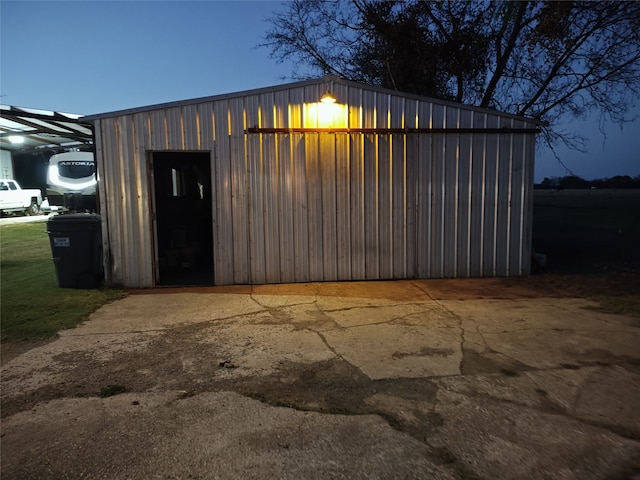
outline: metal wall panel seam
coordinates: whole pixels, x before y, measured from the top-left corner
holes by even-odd
[[[373,219],[372,226],[374,234],[367,236],[374,240],[372,255],[372,264],[375,266],[373,275],[369,278],[379,279],[379,272],[380,242],[379,238],[380,232],[379,214],[380,208],[380,201],[379,182],[380,178],[379,151],[379,137],[375,136],[373,139],[373,175],[374,179],[373,186],[373,202],[370,204],[373,211],[371,215]]]
[[[187,151],[198,151],[198,138],[197,111],[197,105],[189,105],[187,106],[183,106],[180,111],[183,141],[182,142],[183,145],[182,150]]]
[[[462,140],[460,134],[456,135],[455,160],[455,168],[454,207],[454,226],[453,228],[454,232],[453,237],[454,241],[453,254],[454,259],[451,269],[454,276],[458,276],[458,256],[459,232],[460,201],[459,203],[460,185],[459,177],[460,169],[460,144]],[[457,128],[460,128],[460,114],[461,116],[460,108],[456,108],[456,124]]]
[[[336,170],[336,189],[342,192],[340,199],[337,203],[341,206],[338,217],[339,221],[337,230],[338,236],[338,280],[352,280],[352,261],[351,222],[351,138],[349,135],[339,137],[339,148],[337,148],[339,163],[339,169]]]
[[[137,137],[136,120],[133,115],[128,118],[131,127],[131,160],[133,164],[134,180],[136,187],[134,191],[136,207],[135,209],[138,225],[138,229],[134,230],[133,234],[136,238],[136,244],[135,251],[137,263],[137,275],[138,285],[143,285],[146,274],[146,268],[145,261],[149,248],[145,248],[143,244],[143,237],[149,229],[145,222],[141,223],[143,215],[142,196],[143,191],[141,177],[142,171],[138,156],[138,151],[139,145],[141,142],[144,151],[144,140],[139,142]]]
[[[279,188],[279,214],[280,220],[279,224],[280,234],[280,260],[281,280],[287,283],[295,282],[294,244],[293,223],[294,219],[293,214],[293,187],[292,183],[293,173],[292,142],[292,135],[286,135],[280,140],[283,144],[278,147],[280,161]]]
[[[185,128],[185,124],[184,113],[183,109],[180,109],[179,113],[180,127],[180,139],[181,139],[180,143],[181,149],[182,151],[186,150]]]
[[[479,268],[480,270],[480,276],[484,276],[485,251],[484,247],[485,237],[485,214],[487,197],[486,194],[486,182],[485,182],[487,171],[487,134],[483,134],[482,165],[482,202],[479,207],[481,210],[481,220],[480,237],[479,239],[481,243]],[[484,114],[483,123],[486,128],[488,121],[488,116]]]
[[[351,249],[351,279],[365,279],[365,246],[364,183],[364,134],[349,134],[350,142],[350,229],[351,235],[350,239]],[[350,87],[348,101],[350,111],[349,126],[355,126],[359,127],[363,125],[363,90]]]
[[[144,214],[141,202],[142,180],[142,172],[138,155],[139,143],[144,150],[144,139],[140,143],[137,137],[137,132],[134,115],[129,117],[131,128],[131,158],[133,166],[133,174],[134,187],[131,192],[132,204],[135,199],[136,206],[135,210],[136,214],[134,217],[138,228],[134,230],[136,239],[134,254],[137,261],[137,282],[139,286],[151,286],[149,285],[144,285],[144,278],[146,278],[146,267],[145,262],[147,253],[147,249],[143,244],[144,240],[143,236],[148,231],[148,227],[147,223],[143,217]]]
[[[286,241],[281,237],[283,218],[282,219],[281,190],[281,186],[280,179],[282,167],[282,161],[287,159],[282,159],[279,147],[278,137],[275,135],[270,138],[271,146],[269,151],[273,153],[272,161],[274,162],[275,174],[271,181],[271,195],[275,208],[276,219],[273,231],[273,239],[275,242],[274,250],[277,255],[277,260],[274,267],[274,278],[278,278],[278,283],[282,283],[282,255],[281,250],[283,245]],[[274,93],[270,93],[269,100],[271,103],[270,115],[271,125],[277,126],[277,117],[276,98]]]
[[[434,184],[435,179],[433,170],[436,160],[434,155],[435,141],[434,135],[428,137],[427,153],[429,160],[426,171],[428,176],[427,189],[424,196],[425,200],[425,210],[427,210],[427,235],[426,266],[426,276],[430,278],[433,277],[432,270],[433,263],[432,260],[432,251],[434,247],[433,237],[434,233],[433,218],[433,206]],[[434,118],[434,104],[429,102],[428,106],[429,114],[428,118],[429,128],[433,128]]]
[[[485,174],[486,192],[485,198],[484,235],[484,246],[483,253],[484,257],[483,268],[483,275],[488,276],[495,276],[495,252],[497,212],[497,200],[498,160],[499,152],[497,135],[486,136],[486,146],[485,148],[487,161]],[[487,115],[487,123],[493,125],[499,119],[494,115]]]
[[[268,139],[263,137],[264,165],[264,175],[265,214],[264,216],[265,222],[269,221],[269,224],[265,223],[265,256],[268,261],[268,274],[266,277],[267,283],[281,283],[281,266],[280,249],[283,241],[280,237],[281,219],[279,179],[280,175],[280,158],[278,154],[278,146],[275,135],[271,135]],[[267,239],[269,247],[267,251]]]
[[[398,138],[391,137],[391,147],[392,169],[392,178],[399,179],[394,182],[402,185],[399,191],[392,186],[392,251],[393,259],[392,272],[393,278],[405,278],[407,274],[406,261],[406,235],[407,231],[406,214],[407,210],[406,199],[406,193],[407,189],[406,180],[406,136],[402,136]],[[398,125],[403,128],[405,127],[406,103],[406,97],[399,96],[395,102],[397,109],[395,117],[392,117],[392,125]]]
[[[392,136],[391,141],[392,174],[391,189],[392,233],[392,278],[405,278],[407,274],[406,260],[407,222],[407,207],[406,200],[407,190],[406,167],[406,136]]]
[[[215,225],[214,236],[214,276],[216,284],[227,284],[236,282],[235,271],[236,258],[233,249],[235,245],[234,238],[236,234],[234,230],[232,203],[234,199],[226,192],[225,185],[228,181],[229,177],[233,178],[230,171],[232,158],[231,147],[231,137],[227,134],[230,127],[223,121],[219,121],[220,117],[227,119],[229,108],[227,101],[213,103],[212,108],[212,124],[214,140],[214,164],[212,168],[212,172],[215,179],[215,201],[214,219]]]
[[[294,197],[293,213],[294,219],[294,259],[295,279],[298,283],[302,281],[308,282],[310,278],[309,239],[308,202],[308,187],[306,167],[306,140],[304,135],[297,134],[291,138],[294,143],[292,155],[293,159],[293,167],[294,183],[293,187]]]
[[[149,183],[149,190],[150,220],[152,256],[153,260],[151,276],[151,286],[155,286],[160,281],[159,260],[159,240],[157,230],[157,201],[155,193],[155,173],[153,167],[153,151],[149,150],[146,153],[146,159],[148,170],[147,178]]]
[[[378,257],[379,240],[378,221],[378,136],[366,134],[363,152],[364,164],[364,190],[365,198],[364,205],[365,227],[364,243],[365,261],[365,279],[379,279],[378,270],[379,266]],[[376,92],[363,92],[363,110],[365,127],[376,126],[377,116],[377,103]]]
[[[501,146],[499,137],[496,142],[495,178],[493,206],[494,212],[494,220],[493,225],[494,229],[493,236],[493,253],[492,257],[493,263],[493,271],[492,276],[496,276],[497,272],[497,258],[498,230],[498,203],[499,181],[500,156],[501,154]]]
[[[422,278],[429,278],[431,270],[431,215],[432,153],[432,135],[420,135],[417,145],[416,164],[417,177],[416,192],[416,214],[417,218],[416,233],[416,252],[417,275]],[[432,103],[419,103],[418,120],[421,126],[425,124],[432,126]]]
[[[418,277],[418,245],[417,228],[418,222],[417,199],[417,188],[418,178],[417,165],[418,147],[419,138],[405,138],[405,182],[406,186],[405,195],[405,204],[406,208],[405,217],[405,222],[407,231],[405,239],[405,265],[407,278],[414,278]]]
[[[438,279],[444,277],[444,270],[445,250],[444,246],[445,238],[445,200],[447,192],[446,177],[446,140],[441,134],[433,139],[433,150],[432,155],[434,170],[433,177],[435,192],[432,189],[432,202],[439,202],[434,204],[432,223],[432,231],[437,248],[434,248],[435,253],[431,253],[431,267],[437,269],[434,275],[433,269],[430,274]],[[438,123],[445,127],[446,125],[446,105],[441,108],[442,113],[442,117]],[[438,194],[438,199],[433,197]]]
[[[223,196],[226,205],[224,221],[220,221],[220,228],[227,228],[232,225],[231,241],[234,245],[226,245],[225,248],[232,253],[233,261],[230,266],[229,276],[234,279],[233,283],[238,283],[237,278],[242,278],[241,283],[252,283],[253,267],[251,262],[252,246],[252,236],[250,220],[251,216],[251,208],[250,201],[251,197],[250,154],[254,140],[249,139],[240,133],[249,121],[249,113],[247,107],[247,99],[243,97],[229,100],[225,103],[226,109],[224,115],[218,115],[216,121],[220,127],[218,131],[219,138],[225,143],[227,157],[220,160],[225,162],[226,173],[231,179],[231,187],[230,202]],[[225,185],[229,177],[223,176],[219,181]],[[228,132],[223,138],[223,131]],[[225,125],[224,119],[229,123]]]
[[[196,142],[197,142],[196,146],[198,150],[202,150],[202,133],[201,124],[200,113],[198,109],[197,108],[195,112],[196,118]]]
[[[138,286],[130,282],[131,278],[130,270],[133,267],[130,256],[129,251],[130,232],[128,228],[130,222],[128,213],[131,207],[128,196],[129,193],[126,182],[130,180],[130,174],[127,161],[126,152],[126,146],[128,142],[128,138],[126,126],[123,128],[123,123],[127,117],[119,117],[116,122],[116,126],[118,135],[118,141],[117,162],[119,169],[120,208],[119,213],[121,237],[121,253],[123,260],[123,266],[122,271],[124,284]]]
[[[458,161],[458,169],[456,178],[457,188],[457,205],[456,209],[457,213],[456,232],[456,260],[455,273],[456,277],[469,277],[469,256],[470,248],[469,244],[470,224],[470,211],[471,179],[470,175],[471,167],[471,146],[473,135],[469,134],[460,134],[457,145],[458,151],[457,157]],[[471,121],[468,116],[470,112],[458,109],[458,125],[468,125]]]
[[[123,250],[125,241],[124,237],[123,212],[123,199],[123,189],[121,183],[123,180],[121,161],[121,148],[120,137],[119,118],[114,118],[115,149],[113,163],[115,169],[116,189],[114,199],[116,201],[117,225],[118,223],[117,240],[113,247],[117,252],[117,259],[120,270],[120,279],[123,284],[127,285],[127,272],[126,257]]]
[[[319,150],[319,135],[308,135],[304,135],[305,143],[305,166],[307,190],[307,200],[308,210],[307,221],[308,239],[309,277],[310,281],[318,281],[322,279],[324,274],[323,269],[323,253],[322,236],[320,230],[322,223],[322,188],[320,175],[318,154]]]
[[[446,135],[443,140],[444,149],[443,154],[443,180],[444,184],[443,193],[443,206],[441,222],[442,234],[442,257],[441,276],[445,278],[455,277],[457,246],[457,224],[458,218],[457,205],[458,187],[459,135]],[[450,107],[445,109],[444,116],[445,128],[457,123],[459,109]]]
[[[378,160],[379,182],[378,186],[379,192],[379,207],[378,211],[379,239],[378,264],[379,278],[391,278],[393,270],[393,234],[392,230],[393,220],[392,216],[393,212],[392,207],[392,162],[393,162],[391,150],[392,136],[388,135],[378,136]],[[392,106],[391,95],[382,95],[382,100],[381,104],[384,109],[383,123],[382,128],[389,128],[391,121],[391,112]]]
[[[293,214],[291,184],[292,167],[291,150],[291,135],[275,135],[274,140],[278,165],[278,176],[276,180],[278,191],[277,201],[278,211],[278,233],[280,241],[278,246],[279,252],[279,273],[281,282],[289,283],[294,281],[293,246],[293,233],[292,226]],[[288,126],[288,118],[289,90],[274,93],[273,110],[273,126]]]
[[[479,271],[480,255],[478,248],[480,247],[481,221],[481,212],[478,206],[482,204],[482,180],[480,176],[482,169],[482,157],[481,159],[483,136],[482,134],[471,135],[469,146],[469,207],[468,244],[468,277],[480,276],[477,272]],[[476,126],[483,118],[472,113],[469,120],[470,124]]]
[[[233,206],[234,198],[231,198],[231,206],[229,207],[227,196],[224,188],[225,180],[230,177],[233,185],[233,174],[231,165],[232,153],[231,137],[216,132],[217,140],[214,141],[214,163],[212,170],[215,188],[215,204],[213,224],[215,225],[214,236],[214,276],[216,284],[226,284],[238,282],[237,269],[237,259],[235,250],[236,244],[235,237],[236,237]]]
[[[392,160],[390,150],[390,145],[391,139],[387,136],[376,136],[377,146],[376,152],[378,159],[378,179],[377,183],[378,195],[378,207],[377,211],[378,233],[377,241],[378,245],[377,259],[378,267],[378,278],[389,279],[392,274],[392,265],[391,265],[393,249],[392,248],[392,207],[391,203],[392,177]],[[382,118],[386,121],[388,117],[388,113]]]
[[[277,188],[278,180],[278,161],[274,151],[276,147],[275,135],[259,135],[261,164],[260,179],[262,202],[262,224],[265,273],[265,283],[280,283],[280,253],[279,230],[279,218]],[[259,126],[269,127],[273,125],[274,100],[272,91],[255,97]]]
[[[496,275],[501,276],[505,276],[508,270],[509,236],[509,230],[510,224],[509,217],[510,211],[509,202],[510,198],[509,194],[512,157],[511,146],[511,134],[499,135],[499,168],[497,186],[498,191],[497,212],[496,264]]]
[[[216,269],[218,255],[216,250],[217,246],[216,231],[217,233],[217,193],[215,169],[216,169],[216,156],[213,138],[213,104],[209,102],[197,104],[196,114],[198,133],[197,137],[198,149],[209,152],[210,174],[210,184],[212,189],[211,196],[211,204],[212,226],[211,224],[213,245],[211,246],[212,252],[214,276],[214,283],[218,284]]]
[[[104,131],[103,139],[106,139],[104,153],[104,176],[102,180],[105,184],[105,200],[108,205],[108,210],[110,215],[109,224],[110,231],[109,236],[109,247],[111,263],[110,268],[112,275],[112,280],[116,283],[123,283],[122,272],[122,265],[123,259],[120,250],[120,233],[121,231],[119,211],[120,207],[118,185],[118,175],[119,171],[118,166],[117,151],[118,149],[115,119],[103,119]]]
[[[350,190],[350,220],[351,268],[351,277],[354,279],[365,279],[365,244],[364,185],[364,135],[350,135]]]
[[[328,281],[337,281],[337,227],[336,174],[337,161],[336,144],[336,135],[322,135],[320,137],[318,157],[321,180],[322,212],[322,221],[321,226],[322,230],[323,260],[323,280]]]
[[[127,255],[127,262],[131,268],[127,270],[129,278],[129,282],[133,282],[136,286],[140,286],[140,281],[141,273],[139,269],[140,245],[139,224],[136,220],[138,217],[140,208],[137,201],[137,193],[136,184],[138,172],[136,171],[137,165],[134,158],[136,141],[134,127],[131,116],[124,116],[122,119],[126,133],[126,140],[122,146],[122,151],[124,155],[122,159],[125,183],[123,183],[125,196],[128,205],[127,212],[122,216],[126,226],[125,231],[128,240],[125,246],[125,251]]]
[[[512,210],[512,198],[514,157],[513,147],[514,139],[514,134],[509,134],[509,158],[510,156],[509,166],[508,199],[507,230],[506,249],[505,256],[507,260],[506,271],[507,276],[510,276],[511,266],[511,259],[510,255],[511,251],[511,232],[512,224],[511,220]],[[510,119],[510,123],[513,128],[514,125],[514,119]]]
[[[167,123],[168,129],[168,149],[175,150],[182,150],[182,129],[180,121],[180,114],[173,109],[165,109],[165,115]]]
[[[471,254],[472,232],[472,207],[473,209],[472,199],[473,189],[472,191],[473,181],[472,173],[473,157],[473,136],[470,137],[469,142],[468,171],[467,183],[468,181],[466,196],[467,194],[467,221],[466,228],[467,226],[466,245],[466,277],[471,277]]]
[[[416,236],[417,230],[416,187],[417,178],[416,159],[417,153],[416,144],[419,139],[415,138],[404,138],[403,146],[404,150],[404,176],[405,180],[404,203],[405,207],[404,220],[406,227],[405,242],[405,257],[404,262],[405,274],[407,278],[413,278],[417,277],[417,240]],[[410,127],[418,127],[417,120],[418,102],[414,100],[408,100],[405,102],[404,121],[404,125]]]
[[[263,196],[262,187],[263,169],[262,144],[261,135],[250,138],[248,145],[249,149],[248,166],[249,188],[248,192],[249,214],[249,251],[250,283],[265,284],[265,261],[264,238],[263,209]],[[247,112],[247,121],[249,118],[249,113],[255,115],[255,99],[246,99],[249,104],[244,106]]]
[[[473,166],[473,143],[474,137],[472,134],[469,139],[469,155],[468,159],[469,169],[467,183],[468,181],[467,190],[468,207],[467,226],[467,235],[466,240],[467,244],[466,253],[466,276],[471,277],[471,253],[472,231],[472,210],[473,206],[472,199],[473,190],[472,192],[473,180],[472,170]],[[470,125],[473,125],[474,112],[471,110],[470,117]]]

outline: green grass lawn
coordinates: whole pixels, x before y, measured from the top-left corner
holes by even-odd
[[[104,303],[122,297],[123,293],[119,290],[111,289],[100,289],[86,290],[58,288],[56,275],[46,228],[46,221],[29,223],[4,225],[0,226],[0,310],[1,314],[0,333],[2,342],[34,341],[54,337],[59,330],[73,327]]]

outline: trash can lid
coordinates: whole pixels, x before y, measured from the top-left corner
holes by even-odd
[[[97,214],[85,213],[76,213],[74,214],[58,214],[50,217],[47,223],[55,222],[56,223],[86,223],[101,222],[101,216]]]

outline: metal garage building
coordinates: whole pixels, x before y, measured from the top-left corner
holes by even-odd
[[[503,113],[358,84],[331,77],[255,90],[107,113],[83,118],[94,123],[96,156],[100,178],[99,189],[107,281],[128,286],[243,284],[378,279],[502,276],[530,273],[532,205],[536,121]],[[333,103],[320,101],[328,92]]]

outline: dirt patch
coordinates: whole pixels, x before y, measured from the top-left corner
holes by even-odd
[[[0,364],[3,366],[11,360],[28,351],[46,344],[55,339],[49,339],[47,340],[36,341],[8,342],[3,342],[0,346]]]
[[[242,376],[242,366],[233,362],[233,352],[218,342],[199,343],[195,340],[201,332],[211,327],[208,323],[177,327],[156,338],[145,349],[121,353],[109,360],[101,360],[87,352],[70,352],[54,356],[58,380],[37,389],[7,399],[3,397],[2,416],[6,417],[31,408],[41,402],[61,398],[102,396],[105,390],[118,386],[122,391],[135,392],[181,390],[190,395],[211,391],[234,391],[269,404],[292,407],[297,409],[331,413],[359,414],[376,413],[365,400],[376,394],[392,394],[407,398],[429,398],[435,394],[436,389],[428,379],[371,380],[354,366],[339,358],[311,363],[284,361],[278,363],[275,373],[270,375]]]

